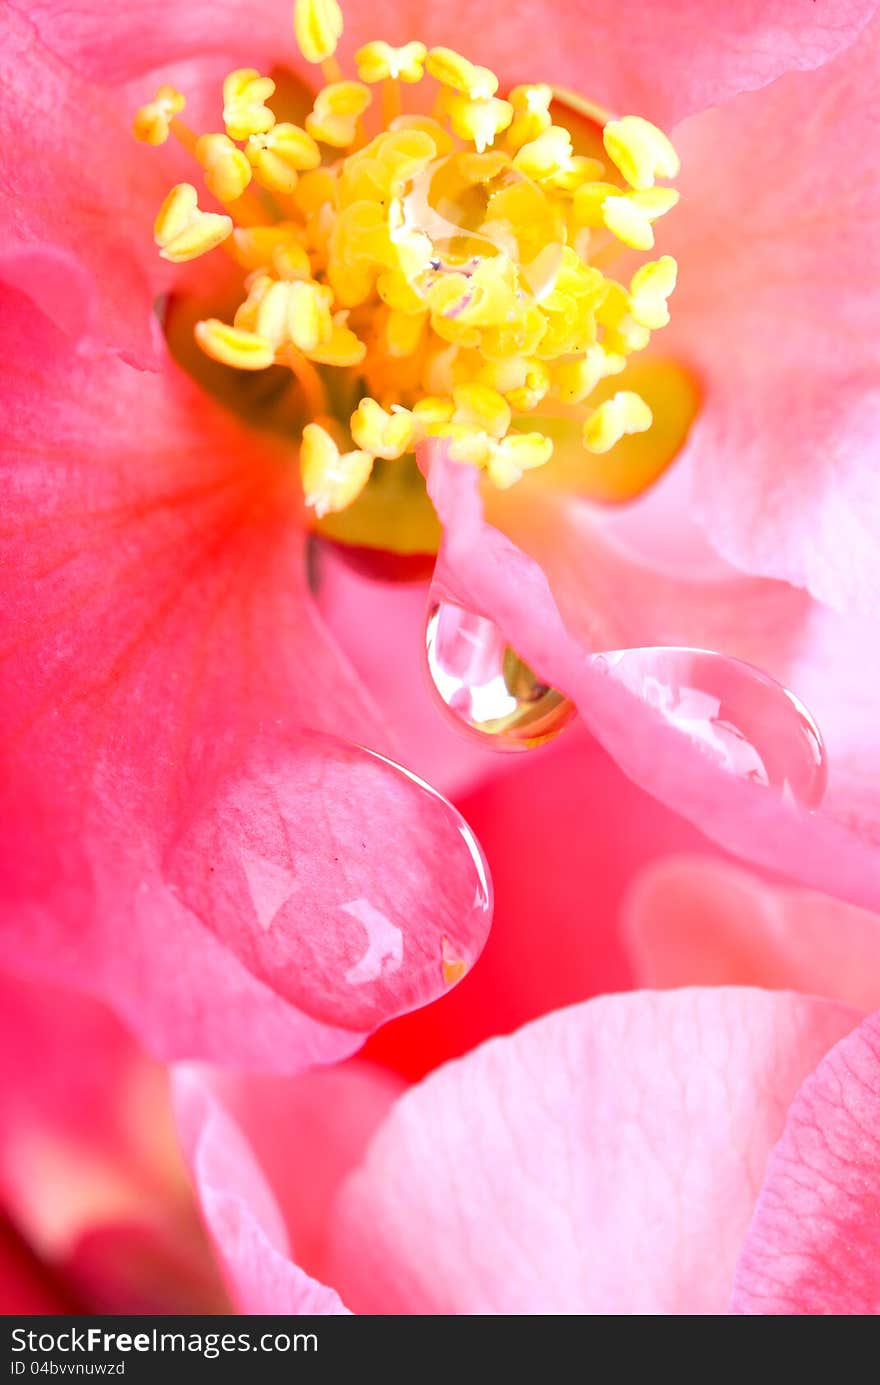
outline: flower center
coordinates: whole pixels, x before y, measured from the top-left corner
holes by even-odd
[[[500,489],[550,460],[554,438],[534,421],[578,412],[583,449],[597,455],[652,425],[651,407],[631,388],[590,397],[666,324],[677,264],[669,255],[642,264],[625,283],[604,272],[620,250],[650,251],[654,244],[653,223],[676,204],[678,193],[656,181],[676,176],[679,161],[667,136],[637,115],[604,122],[602,160],[577,154],[569,131],[552,120],[550,86],[519,86],[500,99],[495,75],[446,48],[370,42],[356,54],[358,80],[344,80],[334,55],[343,24],[336,0],[296,0],[294,22],[297,41],[306,60],[321,65],[326,79],[302,125],[278,119],[271,106],[276,82],[249,68],[232,71],[223,83],[223,131],[197,135],[180,120],[185,98],[167,85],[135,116],[135,135],[151,145],[176,135],[201,166],[204,185],[224,211],[203,210],[195,184],[181,183],[169,192],[154,225],[161,256],[182,263],[222,245],[242,270],[241,300],[229,320],[204,316],[193,327],[198,346],[212,360],[246,373],[285,369],[296,392],[302,478],[306,502],[319,519],[346,511],[369,486],[391,490],[411,487],[414,448],[426,437],[444,438],[454,459],[477,467]],[[434,81],[433,104],[405,114],[403,94]]]

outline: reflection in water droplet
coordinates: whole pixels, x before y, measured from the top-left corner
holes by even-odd
[[[475,734],[489,747],[507,751],[526,750],[538,746],[559,733],[575,714],[574,705],[557,691],[543,683],[510,647],[493,621],[448,602],[438,602],[430,608],[426,630],[427,667],[432,685],[458,727]]]
[[[678,647],[646,647],[595,654],[593,662],[659,712],[732,774],[773,788],[803,806],[815,809],[823,797],[827,782],[827,760],[820,730],[805,707],[779,682],[744,661],[708,651]]]
[[[431,240],[434,252],[427,272],[414,287],[424,294],[437,279],[452,272],[471,276],[483,259],[505,253],[517,268],[523,290],[538,300],[552,287],[563,256],[564,232],[559,212],[538,185],[490,151],[484,154],[459,151],[434,162],[409,183],[401,199],[404,228],[424,232]]]

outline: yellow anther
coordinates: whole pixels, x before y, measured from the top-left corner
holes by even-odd
[[[484,433],[474,430],[469,426],[451,422],[444,424],[431,425],[428,430],[428,436],[444,440],[448,443],[448,454],[454,461],[482,468],[487,466],[492,456],[494,440]]]
[[[596,312],[596,321],[603,328],[602,347],[613,355],[627,355],[645,348],[650,338],[650,330],[635,321],[631,312],[630,296],[623,285],[613,280],[607,280],[605,295]]]
[[[406,83],[417,83],[423,76],[427,49],[422,42],[411,42],[396,49],[383,41],[374,41],[363,46],[354,56],[360,80],[372,84],[388,79],[398,79]]]
[[[318,517],[344,510],[356,499],[368,481],[373,465],[373,458],[365,451],[341,452],[330,433],[320,424],[310,423],[304,428],[300,456],[300,469],[306,505],[313,509]]]
[[[441,156],[452,151],[455,146],[454,141],[446,127],[433,117],[419,114],[397,116],[391,123],[389,129],[394,132],[403,131],[419,131],[430,136],[435,146],[437,155]]]
[[[482,431],[496,438],[502,438],[509,428],[511,420],[511,408],[503,396],[491,387],[477,383],[463,383],[453,389],[454,412],[452,421],[456,424]]]
[[[540,360],[524,362],[525,368],[524,380],[521,385],[507,391],[506,396],[511,407],[516,413],[529,412],[535,408],[547,394],[550,388],[550,373],[547,366]]]
[[[258,183],[270,192],[288,194],[294,192],[300,171],[316,169],[321,164],[321,153],[312,136],[295,124],[282,121],[265,133],[255,134],[248,139],[245,153]]]
[[[452,399],[438,396],[429,396],[423,397],[414,404],[412,412],[417,440],[424,437],[434,428],[449,424],[452,419],[455,407]]]
[[[593,228],[604,227],[604,206],[609,197],[620,197],[621,189],[615,184],[599,181],[587,181],[577,188],[574,194],[572,206],[576,225]]]
[[[525,471],[541,467],[549,461],[553,451],[553,442],[539,432],[525,433],[512,433],[493,446],[486,467],[490,480],[498,489],[507,489],[520,479]]]
[[[275,114],[264,104],[275,92],[274,80],[261,76],[256,69],[237,69],[227,76],[223,84],[223,118],[227,133],[232,139],[243,140],[253,135],[267,132],[275,123]]]
[[[574,155],[570,133],[562,127],[551,125],[534,139],[520,148],[513,161],[514,167],[535,181],[565,191],[572,191],[581,185],[600,176],[604,166],[597,160]]]
[[[233,231],[232,244],[236,260],[247,271],[275,268],[275,256],[278,251],[300,250],[305,260],[306,272],[309,266],[308,258],[296,240],[300,230],[292,223],[280,222],[272,225],[248,227],[238,227]]]
[[[638,116],[626,116],[621,119],[608,122],[603,129],[603,142],[607,153],[631,187],[640,190],[652,188],[657,177],[667,179],[676,177],[680,168],[680,160],[669,138],[653,124]]]
[[[353,81],[341,81],[326,86],[317,95],[312,112],[306,118],[306,129],[316,140],[337,148],[345,148],[355,141],[359,120],[370,104],[372,97],[369,88],[362,83]]]
[[[655,241],[652,223],[676,205],[680,196],[676,190],[668,188],[652,188],[647,190],[607,197],[602,206],[602,213],[605,225],[618,239],[631,248],[639,250],[652,249]]]
[[[432,325],[445,339],[468,344],[463,338],[469,336],[472,328],[497,327],[514,322],[520,314],[528,311],[530,306],[522,302],[515,268],[507,255],[498,255],[482,261],[471,275],[457,273],[442,275],[427,289],[426,300],[432,314]]]
[[[498,79],[489,69],[475,65],[449,48],[435,47],[428,52],[426,62],[428,72],[444,86],[475,101],[482,101],[493,97],[498,88]]]
[[[256,307],[254,330],[271,343],[275,349],[290,343],[307,355],[330,340],[333,328],[331,313],[332,296],[328,288],[300,280],[284,281],[271,281],[259,295]]]
[[[584,446],[592,453],[600,454],[609,451],[624,435],[645,432],[652,424],[652,412],[646,402],[637,394],[631,391],[619,391],[593,411],[584,424],[583,433]]]
[[[272,255],[272,267],[280,279],[289,280],[308,279],[312,278],[312,268],[308,253],[302,245],[294,241],[278,245]]]
[[[509,102],[497,98],[475,99],[454,93],[447,96],[443,105],[453,131],[459,138],[472,141],[478,152],[482,152],[493,144],[496,137],[512,123],[513,109]]]
[[[272,344],[254,332],[227,324],[217,319],[208,319],[196,323],[195,337],[202,350],[211,358],[225,365],[247,371],[256,371],[265,369],[274,363],[275,355]]]
[[[322,63],[334,55],[343,30],[343,16],[337,0],[294,0],[294,31],[297,44],[306,61],[317,64]]]
[[[226,215],[204,212],[198,206],[198,193],[191,184],[183,183],[175,186],[165,199],[154,223],[154,238],[163,259],[176,263],[191,260],[209,251],[221,243],[231,234],[233,227],[232,219]]]
[[[357,410],[352,414],[350,422],[351,433],[356,446],[376,458],[394,460],[413,450],[415,438],[415,425],[412,413],[403,407],[386,411],[372,398],[367,397],[361,400]]]
[[[388,356],[395,360],[404,359],[413,355],[419,347],[423,339],[427,318],[425,313],[419,315],[392,310],[388,311],[383,330],[383,343]]]
[[[406,183],[437,157],[437,147],[430,134],[417,129],[383,132],[367,145],[346,159],[339,186],[339,206],[343,207],[360,200],[374,201],[385,204],[401,193]],[[402,226],[404,218],[400,215],[396,219]]]
[[[388,271],[378,277],[376,286],[379,297],[396,313],[421,316],[426,308],[422,294],[417,292],[408,278],[398,271]]]
[[[546,85],[521,85],[514,88],[509,94],[508,99],[514,111],[514,117],[506,137],[506,143],[511,150],[516,150],[538,138],[553,123],[548,109],[553,97],[552,89]]]
[[[206,187],[222,203],[232,202],[241,196],[251,180],[251,168],[242,152],[226,134],[218,133],[203,135],[196,141],[195,156],[204,170]]]
[[[364,360],[366,353],[366,346],[346,324],[346,313],[342,312],[334,316],[330,335],[328,339],[306,353],[311,361],[340,368],[357,366]]]
[[[664,327],[670,320],[667,300],[675,288],[677,277],[677,262],[672,256],[663,256],[659,260],[645,264],[633,275],[630,285],[630,313],[636,323],[648,329],[654,330]]]
[[[602,379],[622,371],[626,363],[625,356],[606,351],[604,347],[597,343],[587,349],[583,356],[576,360],[563,361],[552,369],[552,394],[567,404],[578,404],[587,399]]]
[[[175,87],[166,84],[159,88],[153,101],[142,106],[136,113],[133,124],[133,130],[136,140],[158,147],[168,139],[171,120],[185,108],[185,98]]]

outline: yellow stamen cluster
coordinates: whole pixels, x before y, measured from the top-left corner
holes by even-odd
[[[656,182],[678,172],[678,159],[667,136],[639,116],[610,120],[602,133],[609,166],[575,152],[569,131],[553,122],[549,86],[519,86],[500,98],[496,75],[448,49],[369,42],[356,53],[357,80],[344,79],[334,56],[343,25],[337,0],[296,0],[293,25],[302,54],[329,75],[302,127],[275,118],[273,80],[250,68],[233,71],[223,85],[223,130],[196,136],[179,121],[184,98],[166,86],[136,115],[135,134],[152,145],[175,133],[201,166],[206,189],[230,214],[201,210],[195,186],[174,187],[156,219],[155,238],[165,259],[188,260],[224,241],[245,275],[243,299],[230,324],[211,317],[196,325],[197,344],[212,359],[248,372],[287,366],[303,399],[301,466],[306,501],[319,516],[349,507],[367,483],[376,460],[392,465],[428,438],[446,439],[451,457],[479,468],[500,488],[549,461],[553,443],[527,421],[538,407],[552,414],[580,408],[584,447],[598,454],[651,425],[651,409],[637,394],[623,388],[590,411],[589,396],[669,321],[667,301],[675,285],[676,263],[668,255],[637,268],[627,285],[603,272],[614,246],[646,251],[654,245],[654,223],[677,202],[677,192]],[[428,76],[439,84],[433,114],[402,114],[399,83],[416,84]],[[379,129],[370,88],[383,83]]]

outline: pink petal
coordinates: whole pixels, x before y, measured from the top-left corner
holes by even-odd
[[[316,599],[321,615],[387,718],[395,757],[447,796],[457,797],[484,778],[497,773],[502,766],[497,753],[481,748],[438,717],[436,702],[431,695],[425,673],[425,622],[429,598],[427,584],[375,580],[357,573],[344,556],[329,545],[318,550]]]
[[[0,1202],[24,1239],[84,1307],[99,1312],[208,1312],[222,1306],[219,1289],[185,1184],[185,1174],[176,1145],[164,1071],[148,1060],[105,1008],[66,989],[39,986],[5,975],[0,976],[0,1107],[4,1134],[0,1150]]]
[[[637,975],[641,984],[657,989],[685,985],[749,985],[828,996],[866,1012],[880,1007],[880,917],[812,891],[775,887],[731,865],[708,857],[670,857],[645,870],[637,879],[627,899],[625,925]]]
[[[9,964],[102,994],[158,1054],[205,1056],[285,1070],[350,1054],[381,1020],[444,993],[443,938],[469,966],[481,948],[489,922],[488,889],[479,850],[450,806],[386,762],[335,738],[384,741],[371,705],[316,616],[307,586],[302,522],[291,458],[240,428],[169,365],[160,376],[142,376],[119,362],[88,363],[22,300],[8,315],[8,398],[14,410],[7,446],[3,581],[4,731],[9,828],[5,834],[6,957]]]
[[[833,1043],[856,1023],[854,1013],[827,1001],[744,990],[615,995],[552,1014],[441,1069],[400,1099],[339,1196],[334,1227],[332,1280],[355,1312],[550,1314],[721,1313],[727,1303],[736,1259],[770,1150],[782,1127],[785,1109],[803,1079]]]
[[[634,786],[583,729],[574,726],[546,750],[523,756],[473,789],[458,803],[480,839],[492,869],[495,903],[493,928],[478,965],[454,991],[437,1003],[396,1020],[373,1034],[364,1053],[415,1078],[495,1035],[510,1032],[530,1020],[598,993],[630,989],[634,977],[618,929],[621,903],[632,877],[660,855],[706,847],[695,830]]]
[[[66,69],[35,37],[33,27],[7,6],[0,22],[0,78],[5,94],[0,119],[0,173],[5,191],[0,215],[0,279],[28,294],[36,305],[79,342],[84,352],[114,351],[138,365],[154,364],[156,349],[152,304],[159,263],[152,239],[152,222],[171,181],[156,161],[134,145],[130,129],[131,112]]]
[[[192,1171],[205,1223],[215,1245],[231,1295],[240,1312],[251,1314],[303,1314],[340,1315],[348,1312],[336,1292],[310,1277],[290,1260],[287,1236],[279,1208],[241,1132],[213,1096],[197,1070],[179,1067],[174,1079],[175,1104],[183,1145]]]
[[[586,0],[538,11],[528,3],[472,5],[456,0],[428,9],[409,0],[364,4],[346,0],[343,54],[348,57],[360,43],[379,37],[396,44],[415,38],[462,49],[476,62],[491,65],[508,81],[547,81],[574,89],[613,109],[637,111],[664,122],[772,81],[784,71],[817,67],[853,42],[874,8],[867,0],[828,0],[820,7],[807,0],[767,0],[759,7],[742,0],[676,0],[675,5],[638,0],[612,7]],[[149,0],[136,7],[113,8],[103,0],[81,0],[60,12],[52,0],[16,0],[50,48],[97,80],[117,81],[170,61],[206,52],[230,53],[239,67],[270,55],[278,62],[295,60],[288,9],[272,0],[192,0],[184,9]]]
[[[679,257],[680,281],[663,350],[677,352],[697,369],[705,390],[704,408],[690,436],[695,512],[717,549],[740,569],[790,581],[840,610],[880,611],[880,572],[875,539],[880,517],[874,480],[877,432],[880,425],[879,354],[875,326],[880,306],[880,185],[872,159],[876,84],[880,75],[880,24],[877,20],[847,52],[816,74],[791,74],[761,92],[689,121],[675,134],[682,157],[681,205],[664,229],[662,249]]]
[[[244,1136],[277,1201],[297,1263],[311,1274],[318,1274],[326,1257],[327,1211],[343,1179],[360,1160],[372,1136],[403,1089],[403,1081],[377,1066],[356,1060],[339,1066],[307,1073],[293,1079],[269,1077],[257,1074],[241,1075],[218,1069],[199,1073],[199,1078]]]
[[[875,1014],[832,1050],[794,1098],[783,1135],[771,1156],[764,1184],[736,1273],[731,1312],[749,1315],[876,1315],[880,1309],[880,1021]]]
[[[874,851],[880,810],[869,778],[845,764],[842,782],[836,781],[833,743],[827,811],[807,813],[775,794],[721,770],[661,717],[591,665],[583,656],[596,650],[643,644],[682,644],[712,648],[749,660],[786,681],[788,668],[796,671],[799,640],[809,655],[815,611],[803,595],[777,584],[747,579],[694,584],[635,565],[612,550],[592,517],[571,502],[559,503],[525,487],[520,494],[528,519],[513,509],[503,513],[538,562],[484,520],[474,470],[446,460],[440,449],[426,450],[421,462],[429,471],[428,486],[445,530],[437,577],[438,592],[493,619],[522,658],[575,701],[587,726],[635,782],[682,814],[728,850],[858,904],[880,908],[880,886]],[[850,660],[842,671],[817,665],[815,676],[832,702],[841,681],[855,679],[860,667]],[[847,644],[838,632],[823,652],[826,658]],[[870,702],[870,679],[864,679],[862,697]],[[843,722],[850,709],[845,701],[837,709]],[[874,739],[861,752],[876,755]],[[859,710],[858,724],[869,726]]]

